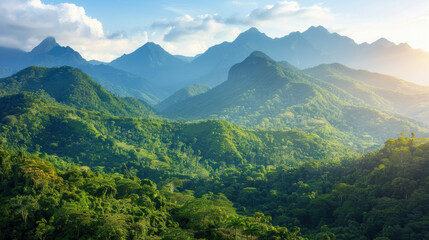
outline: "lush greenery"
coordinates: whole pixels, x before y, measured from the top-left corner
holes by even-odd
[[[218,176],[198,181],[187,182],[183,188],[195,189],[197,196],[208,191],[224,193],[229,199],[235,203],[239,211],[244,214],[251,214],[255,211],[261,211],[273,217],[273,223],[285,226],[300,226],[310,237],[318,239],[329,239],[320,237],[326,233],[335,235],[337,239],[374,239],[378,237],[388,239],[427,239],[429,235],[429,184],[429,139],[418,139],[401,137],[397,140],[390,139],[385,143],[385,147],[376,152],[371,152],[360,157],[338,162],[320,163],[314,162],[306,163],[299,167],[293,168],[282,166],[275,168],[266,168],[259,166],[250,166],[240,171],[229,170]]]
[[[177,103],[194,96],[202,94],[210,90],[210,87],[206,85],[199,84],[195,84],[190,86],[189,86],[179,90],[163,101],[155,106],[155,108],[159,111],[161,111]]]
[[[429,116],[429,87],[419,85],[408,82],[394,77],[362,70],[358,70],[352,69],[340,64],[323,64],[312,68],[304,70],[304,72],[324,81],[331,83],[364,102],[364,103],[374,107],[400,113],[427,123]]]
[[[128,178],[118,174],[102,174],[92,172],[89,168],[68,164],[56,157],[48,157],[49,161],[23,152],[15,153],[0,149],[0,210],[2,214],[0,218],[0,239],[172,239],[231,239],[244,236],[259,236],[265,239],[303,239],[299,235],[299,228],[274,227],[270,222],[270,218],[261,213],[256,213],[250,217],[237,215],[232,203],[222,194],[206,194],[196,199],[191,192],[178,193],[173,190],[174,179],[166,184],[161,190],[151,180],[141,180],[137,178]],[[62,167],[57,168],[51,162]]]
[[[254,52],[247,59],[231,68],[228,80],[207,92],[181,101],[161,111],[173,118],[190,120],[209,118],[223,119],[239,125],[259,129],[293,129],[297,128],[315,133],[319,136],[333,140],[343,144],[353,144],[355,148],[361,150],[375,145],[379,147],[387,138],[396,137],[398,133],[413,131],[421,135],[428,134],[429,130],[412,119],[372,107],[358,98],[332,83],[312,77],[284,63],[279,64],[261,52]]]
[[[316,135],[295,130],[285,131],[251,131],[240,128],[225,121],[213,120],[194,123],[167,122],[159,120],[106,115],[93,111],[79,110],[56,103],[53,99],[45,98],[29,93],[21,93],[0,98],[0,140],[3,145],[11,148],[57,155],[74,162],[110,172],[114,171],[121,172],[125,171],[132,175],[149,177],[157,181],[166,175],[177,174],[204,177],[217,170],[246,164],[277,165],[286,164],[293,165],[302,161],[321,160],[347,154],[348,150],[337,144],[324,140]]]
[[[110,92],[106,91],[102,86],[92,80],[88,75],[77,69],[71,67],[49,68],[31,66],[10,77],[0,79],[0,93],[6,94],[17,93],[23,91],[44,93],[53,98],[58,102],[69,106],[106,113],[114,115],[131,116],[142,116],[155,115],[152,109],[143,102],[133,98],[121,98],[116,96]]]
[[[254,57],[246,60],[258,64],[261,60],[268,69],[275,68],[276,72],[263,71],[274,87],[284,83],[286,75],[295,76],[288,79],[284,97],[293,101],[307,101],[301,93],[309,93],[310,102],[293,109],[307,117],[304,111],[320,106],[312,113],[333,121],[334,117],[339,117],[336,128],[307,126],[324,137],[299,130],[247,130],[223,120],[207,120],[188,123],[149,118],[148,108],[123,108],[129,104],[139,107],[139,100],[118,98],[105,90],[80,71],[67,67],[49,69],[45,68],[31,67],[10,78],[0,80],[0,150],[0,239],[259,239],[369,239],[429,239],[429,139],[401,137],[397,140],[389,139],[383,149],[358,156],[350,148],[340,144],[355,132],[387,131],[413,123],[373,109],[361,107],[358,116],[351,117],[357,108],[352,104],[360,101],[338,88],[316,79],[305,79],[285,64],[279,65],[257,52]],[[313,84],[310,80],[337,92],[336,96]],[[260,86],[259,78],[255,78],[250,88]],[[230,71],[239,76],[245,73],[237,70]],[[259,96],[268,96],[265,87]],[[361,124],[369,119],[376,121]],[[249,97],[249,103],[257,100]]]

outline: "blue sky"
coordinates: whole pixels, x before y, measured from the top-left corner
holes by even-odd
[[[253,26],[272,37],[280,37],[295,31],[303,31],[312,25],[323,25],[331,31],[351,37],[357,42],[373,42],[382,36],[396,43],[407,42],[413,47],[429,51],[429,0],[361,0],[357,1],[335,0],[304,0],[288,1],[262,0],[258,1],[228,0],[211,1],[207,0],[168,1],[162,0],[129,0],[125,1],[113,0],[0,0],[0,46],[14,47],[29,50],[47,36],[54,36],[61,45],[68,45],[80,52],[85,58],[109,61],[125,53],[131,52],[148,41],[156,42],[171,53],[191,56],[202,52],[212,45],[227,41],[231,41],[241,32]]]

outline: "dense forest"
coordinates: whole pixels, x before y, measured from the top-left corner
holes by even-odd
[[[223,120],[208,120],[185,122],[164,119],[140,100],[115,96],[96,83],[86,74],[70,67],[52,68],[30,67],[9,78],[0,79],[0,211],[0,239],[226,239],[355,239],[370,240],[429,239],[429,138],[417,138],[415,133],[386,141],[381,149],[358,154],[353,146],[298,129],[281,130],[247,129]],[[189,89],[185,95],[191,96],[208,90],[199,86]]]

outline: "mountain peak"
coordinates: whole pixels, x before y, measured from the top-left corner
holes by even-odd
[[[255,51],[251,53],[247,58],[248,59],[255,58],[264,59],[270,61],[275,61],[269,57],[269,56],[264,53],[260,51]]]
[[[394,43],[390,41],[385,38],[381,38],[379,39],[374,42],[370,44],[373,46],[378,46],[387,48],[390,47],[395,46],[395,44]]]
[[[319,25],[320,26],[315,27],[317,26],[312,26],[305,31],[304,33],[328,33],[329,35],[329,31],[325,28],[323,26]]]
[[[31,53],[36,54],[44,53],[48,52],[54,48],[55,47],[60,45],[57,43],[55,38],[50,36],[50,37],[45,38],[42,42],[31,51]]]
[[[153,42],[147,42],[142,46],[129,55],[137,54],[138,55],[146,55],[149,53],[150,55],[157,54],[168,54],[161,46]]]
[[[260,32],[257,28],[253,27],[252,27],[247,30],[248,31],[243,32],[237,37],[235,41],[241,41],[245,40],[246,41],[250,40],[254,40],[258,38],[268,38],[264,33]]]
[[[161,48],[161,46],[153,42],[147,42],[147,43],[143,45],[143,47],[152,48]]]

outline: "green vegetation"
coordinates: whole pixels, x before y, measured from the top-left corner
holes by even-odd
[[[301,239],[298,228],[273,227],[269,218],[260,212],[251,217],[237,215],[231,202],[222,194],[208,194],[196,199],[191,192],[178,193],[171,190],[172,180],[161,189],[148,179],[128,178],[118,174],[102,174],[92,172],[89,168],[68,164],[56,157],[48,157],[50,162],[37,156],[22,152],[14,153],[0,148],[0,210],[2,214],[0,218],[0,239],[192,239],[230,239],[239,236],[258,236],[268,239]],[[235,219],[239,219],[240,225],[230,223]]]
[[[260,211],[272,217],[273,223],[288,227],[299,226],[310,239],[427,239],[429,235],[429,187],[428,183],[429,169],[429,139],[401,138],[396,140],[390,139],[385,143],[385,147],[376,152],[367,153],[361,157],[337,162],[322,163],[310,162],[295,168],[282,166],[275,168],[265,168],[261,166],[249,166],[240,171],[227,170],[221,175],[208,179],[185,183],[183,188],[192,189],[199,195],[208,191],[225,194],[235,205],[241,214],[252,214],[256,211]]]
[[[161,112],[171,117],[178,119],[192,120],[216,118],[226,120],[238,125],[258,129],[300,129],[308,132],[312,132],[324,138],[336,141],[342,144],[352,144],[355,149],[360,150],[381,145],[383,141],[401,132],[413,131],[420,135],[429,134],[429,130],[413,120],[400,115],[377,109],[367,105],[358,98],[329,82],[314,78],[284,63],[279,64],[261,52],[253,52],[247,59],[231,68],[228,80],[205,93],[184,100],[172,105]]]
[[[0,94],[6,94],[17,93],[22,91],[44,93],[58,102],[69,106],[91,110],[114,115],[129,116],[144,116],[155,115],[152,109],[140,100],[129,98],[120,98],[107,91],[100,85],[92,80],[88,75],[77,69],[69,67],[51,68],[46,68],[33,66],[27,68],[8,78],[0,79]]]
[[[195,96],[202,94],[210,90],[210,87],[206,85],[199,84],[195,84],[179,90],[169,97],[160,103],[155,106],[155,108],[159,111],[161,111],[179,102],[189,98]]]
[[[312,68],[304,70],[304,72],[324,81],[332,84],[340,88],[355,97],[359,99],[365,104],[381,109],[393,111],[416,119],[426,123],[429,118],[429,87],[417,85],[397,78],[381,74],[360,70],[352,69],[340,64],[323,64]]]
[[[308,121],[300,127],[315,133],[294,129],[285,130],[245,129],[223,120],[207,120],[187,123],[148,118],[152,113],[149,108],[137,109],[126,106],[140,106],[139,100],[118,98],[105,90],[80,71],[67,67],[49,69],[33,67],[24,70],[12,77],[0,80],[0,210],[0,239],[208,239],[212,240],[251,239],[288,240],[317,239],[385,239],[392,240],[429,238],[429,178],[429,138],[415,138],[415,133],[409,138],[389,139],[381,150],[356,156],[354,149],[338,143],[360,139],[361,146],[374,142],[373,136],[389,136],[391,130],[410,126],[425,130],[400,117],[367,107],[355,107],[359,99],[330,84],[286,69],[257,52],[249,61],[275,71],[263,71],[249,82],[248,88],[256,89],[246,100],[251,105],[264,95],[271,102],[269,93],[284,85],[282,98],[272,103],[276,106],[288,106],[290,122],[285,123],[276,118],[268,119],[268,113],[277,110],[268,108],[260,110],[268,127]],[[239,65],[231,71],[232,75],[241,76],[250,70],[241,71]],[[316,121],[317,117],[331,120],[328,126]],[[272,82],[268,85],[257,80],[265,78]],[[241,84],[240,77],[227,84]],[[235,101],[245,103],[237,92]],[[218,91],[216,88],[194,98]],[[219,98],[218,103],[224,104],[225,99]],[[356,133],[369,135],[361,138]],[[330,86],[332,91],[322,90]]]
[[[57,155],[65,159],[92,167],[104,169],[108,172],[127,172],[158,181],[164,177],[163,172],[167,175],[181,174],[204,177],[216,169],[221,169],[231,166],[245,165],[249,163],[266,165],[295,164],[302,161],[319,160],[345,155],[348,151],[340,145],[329,142],[313,134],[309,134],[296,130],[271,132],[267,131],[251,131],[242,129],[224,121],[214,120],[195,123],[183,123],[167,122],[159,120],[106,115],[93,111],[79,110],[55,103],[52,99],[40,97],[29,92],[0,98],[0,138],[3,145],[11,148]]]

